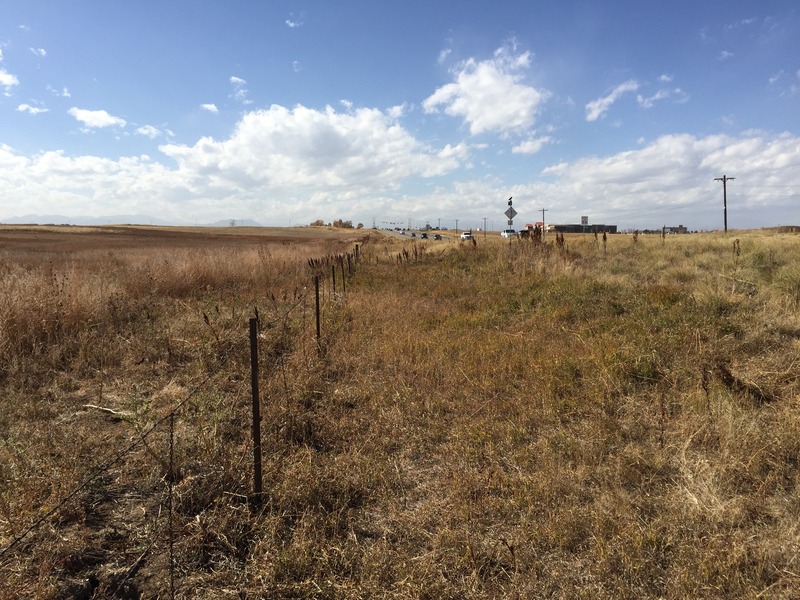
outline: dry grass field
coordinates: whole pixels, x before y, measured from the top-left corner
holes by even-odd
[[[413,241],[366,231],[286,230],[127,228],[2,228],[0,240],[0,598],[797,598],[800,582],[800,235],[771,232],[661,236],[568,236],[563,244],[478,237],[475,243]],[[248,321],[258,314],[264,496],[254,499]],[[359,244],[359,260],[334,294],[330,265],[321,266],[321,340],[316,342],[312,259],[350,252]]]

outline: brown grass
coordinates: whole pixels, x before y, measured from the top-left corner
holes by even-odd
[[[271,244],[268,239],[187,237],[143,248],[71,247],[41,258],[5,246],[0,271],[0,377],[6,392],[0,417],[0,549],[86,481],[91,482],[0,557],[0,597],[169,597],[169,435],[166,417],[174,409],[173,569],[178,597],[382,597],[793,598],[800,581],[795,563],[800,540],[797,468],[800,460],[797,365],[800,358],[800,238],[791,234],[742,232],[729,236],[610,236],[606,249],[590,236],[567,236],[564,244],[478,238],[476,246],[454,242],[412,243],[382,236],[360,241],[362,257],[342,296],[323,281],[323,351],[314,340],[313,290],[307,260],[351,250],[354,240]],[[252,489],[247,321],[259,311],[265,494],[260,510],[247,506]],[[112,465],[107,462],[144,435],[148,437]]]

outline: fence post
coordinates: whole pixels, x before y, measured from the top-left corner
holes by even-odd
[[[250,342],[251,374],[252,406],[252,431],[254,468],[253,505],[260,506],[262,493],[262,459],[260,423],[260,406],[258,366],[258,319],[252,317],[249,322]]]
[[[319,285],[319,276],[315,276],[314,279],[315,294],[316,306],[316,340],[319,349],[320,347],[321,340],[320,317],[320,308]]]
[[[332,277],[332,289],[334,298],[335,298],[336,292],[336,272],[335,265],[331,265]]]
[[[169,414],[169,463],[168,486],[168,518],[169,540],[169,567],[170,589],[170,600],[175,599],[175,570],[174,547],[173,514],[173,493],[175,477],[174,458],[174,411]]]
[[[340,255],[340,261],[342,277],[342,295],[346,294],[346,278],[345,274],[344,257]]]

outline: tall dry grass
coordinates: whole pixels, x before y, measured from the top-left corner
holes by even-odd
[[[305,255],[258,249],[164,255],[144,252],[59,267],[25,278],[9,266],[1,287],[10,318],[2,324],[8,411],[2,413],[0,533],[4,542],[71,489],[109,449],[123,446],[182,402],[175,426],[175,554],[179,597],[394,597],[791,598],[799,583],[794,564],[798,543],[798,361],[800,350],[796,236],[742,232],[736,236],[611,236],[606,247],[589,236],[567,237],[563,245],[479,239],[477,246],[454,243],[402,254],[393,240],[369,244],[344,296],[324,293],[322,352],[315,342]],[[169,589],[164,507],[168,430],[163,427],[24,542],[31,555],[16,551],[0,561],[4,595],[66,597],[95,577],[94,597],[156,597]],[[263,383],[264,502],[260,511],[249,510],[250,462],[246,320],[259,309]],[[34,317],[13,301],[23,289],[46,318]],[[89,403],[115,409],[115,414],[84,407]]]

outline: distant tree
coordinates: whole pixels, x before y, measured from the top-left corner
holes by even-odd
[[[352,221],[348,220],[349,221],[345,221],[341,219],[337,219],[333,221],[333,226],[339,228],[353,228],[353,226]]]
[[[318,219],[316,220],[310,224],[310,226],[315,227],[320,227],[325,225],[325,223],[322,219]]]
[[[358,223],[357,225],[357,229],[363,229],[364,226],[363,223]]]

